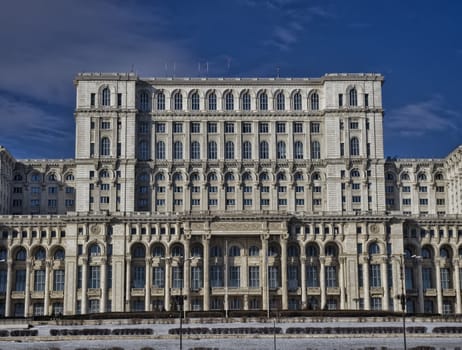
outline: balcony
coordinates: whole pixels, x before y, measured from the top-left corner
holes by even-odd
[[[429,288],[424,290],[424,296],[429,297],[436,297],[437,295],[437,290],[434,288]]]
[[[144,298],[145,292],[145,288],[131,288],[131,296],[143,296]]]
[[[456,295],[455,289],[443,289],[442,292],[443,296],[446,297],[455,297]]]
[[[310,295],[319,295],[321,293],[320,288],[321,287],[308,287],[307,290],[307,294]]]
[[[340,288],[338,287],[328,287],[326,293],[327,291],[327,295],[340,295]]]
[[[87,296],[90,297],[100,297],[101,295],[101,289],[99,288],[89,288],[87,291]]]

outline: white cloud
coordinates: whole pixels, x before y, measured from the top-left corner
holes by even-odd
[[[459,113],[444,107],[444,99],[440,96],[433,96],[430,100],[406,105],[391,111],[388,116],[385,116],[386,127],[403,136],[421,136],[427,133],[431,133],[437,131],[456,131],[462,129],[459,121],[461,116]]]

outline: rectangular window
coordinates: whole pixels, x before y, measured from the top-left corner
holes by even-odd
[[[235,132],[234,127],[234,123],[230,122],[226,122],[225,125],[225,133],[233,133]]]
[[[386,186],[386,193],[393,193],[394,191],[394,186],[392,185],[390,186]]]
[[[93,289],[101,288],[100,287],[100,266],[89,266],[88,271],[88,288]]]
[[[433,288],[432,277],[432,268],[424,267],[422,269],[422,286],[424,290]]]
[[[409,198],[403,198],[402,200],[402,204],[405,205],[411,205],[411,199]]]
[[[445,192],[445,190],[444,186],[437,186],[436,188],[436,192]]]
[[[359,127],[359,123],[355,121],[351,121],[353,122],[350,122],[350,129],[358,129]]]
[[[243,192],[246,193],[251,193],[253,189],[252,190],[252,186],[244,186]]]
[[[103,204],[108,204],[109,202],[109,197],[107,196],[101,196],[100,199],[100,203]]]
[[[122,104],[122,95],[123,94],[119,93],[117,95],[117,106],[119,106],[119,108]]]
[[[286,123],[282,122],[277,122],[276,125],[276,132],[279,133],[285,133],[286,131]]]
[[[158,123],[160,122],[156,123],[156,133],[165,133],[166,129],[166,127],[165,123]]]
[[[90,106],[93,106],[91,107],[95,106],[96,96],[96,94],[95,93],[91,93],[90,96]]]
[[[191,125],[190,132],[193,133],[200,133],[200,123],[196,122],[192,122]]]
[[[444,289],[450,289],[452,286],[451,280],[451,276],[449,268],[442,268],[440,269],[441,283],[441,288]]]
[[[209,186],[208,191],[210,193],[214,193],[218,192],[218,187],[216,186]]]
[[[216,265],[212,265],[210,268],[210,284],[212,288],[223,287],[223,280],[224,282],[223,275],[223,270],[222,266]]]
[[[145,286],[145,266],[135,266],[133,270],[132,281],[132,288],[144,288]]]
[[[344,143],[340,143],[340,156],[344,156]]]
[[[191,188],[191,192],[194,193],[199,193],[200,191],[200,186],[194,186]]]
[[[269,131],[269,125],[268,123],[260,122],[259,125],[259,133],[268,133]]]
[[[293,132],[296,133],[303,133],[303,123],[298,122],[294,122],[293,127]]]
[[[279,199],[278,201],[278,205],[282,206],[286,206],[287,204],[287,199],[283,198],[284,199]]]
[[[156,205],[159,206],[164,206],[165,204],[165,199],[156,199]]]
[[[326,278],[326,287],[329,288],[333,288],[338,286],[337,279],[337,277],[336,266],[326,266],[325,270]]]
[[[310,125],[310,129],[311,133],[319,133],[320,131],[320,123],[314,122],[313,121]]]
[[[381,286],[381,276],[380,265],[376,264],[371,264],[370,267],[370,286],[374,288],[382,287]]]
[[[175,288],[183,288],[183,270],[181,267],[175,266],[176,267],[172,267],[172,287]]]
[[[243,204],[244,202],[244,206],[252,206],[252,199],[244,199]]]
[[[269,283],[269,288],[276,289],[274,288],[279,288],[279,267],[277,266],[270,266],[268,267]]]
[[[229,206],[234,206],[235,204],[235,199],[227,199],[226,201],[226,205]]]
[[[252,124],[250,123],[246,123],[246,122],[242,124],[242,132],[245,133],[251,133],[252,131]]]
[[[175,122],[174,124],[173,122],[173,132],[176,133],[182,133],[183,131],[183,124],[179,122]]]
[[[233,186],[226,186],[226,192],[229,193],[234,193],[235,191],[235,187]]]
[[[260,283],[259,266],[250,266],[249,269],[249,287],[252,288],[258,288],[260,287]]]
[[[202,272],[202,267],[198,266],[195,266],[191,267],[191,288],[194,290],[198,290],[202,288],[203,287]]]
[[[295,190],[297,193],[301,193],[304,192],[304,186],[297,186],[296,185]]]
[[[436,204],[439,205],[445,205],[445,199],[443,198],[437,198],[436,200]]]
[[[200,199],[192,199],[191,202],[192,205],[195,206],[199,206],[200,204]]]
[[[369,96],[368,94],[364,94],[364,106],[367,107],[369,106]]]
[[[208,204],[209,202],[209,206],[217,206],[218,204],[218,200],[216,199],[209,199]]]
[[[164,186],[159,186],[157,187],[156,188],[156,192],[159,193],[165,193],[166,190]]]
[[[16,270],[15,281],[15,291],[25,291],[26,272],[26,270],[22,269],[20,270]]]
[[[182,193],[183,191],[183,187],[179,186],[175,186],[174,188],[174,192],[177,193]]]
[[[65,205],[66,207],[70,207],[74,206],[74,202],[75,203],[73,199],[66,199],[65,201]]]
[[[213,122],[208,122],[207,126],[208,132],[209,133],[217,133],[217,123]]]
[[[64,290],[64,286],[65,276],[64,270],[60,269],[61,270],[54,270],[53,273],[53,290],[56,291],[62,291]]]
[[[410,186],[403,186],[402,188],[402,192],[406,193],[410,193],[411,191],[411,190]]]
[[[269,199],[261,199],[261,200],[260,202],[262,206],[269,206],[270,202],[269,204]]]
[[[321,199],[318,198],[314,198],[312,202],[314,206],[320,206],[322,202]]]
[[[420,198],[419,200],[419,204],[422,205],[428,205],[428,199],[426,198]]]
[[[165,284],[165,275],[164,268],[162,267],[154,267],[153,270],[153,284],[154,288],[164,288]]]
[[[260,188],[260,192],[264,193],[268,193],[270,189],[269,186],[261,186]]]
[[[360,203],[361,201],[361,196],[352,196],[352,202],[355,203]]]
[[[288,268],[287,272],[288,286],[289,290],[293,291],[295,290],[299,287],[298,270],[298,266],[289,265]]]
[[[423,193],[427,193],[427,186],[419,186],[419,192]]]
[[[339,107],[342,107],[343,105],[343,94],[338,94],[338,103]]]
[[[311,266],[307,266],[306,272],[307,276],[306,275],[307,282],[307,286],[310,287],[319,287],[319,276],[317,266],[313,265],[309,265]]]
[[[48,200],[48,207],[51,208],[56,208],[57,206],[57,200],[55,199],[52,199]]]
[[[143,134],[148,133],[149,129],[149,125],[148,122],[139,122],[138,127],[138,131]]]
[[[304,204],[304,199],[296,199],[295,202],[296,205],[299,206],[303,206]]]
[[[100,184],[100,190],[103,191],[108,191],[110,188],[110,184]]]
[[[5,270],[0,270],[0,293],[5,293],[6,291],[7,275],[7,271]],[[5,316],[3,315],[5,314],[0,312],[0,316]]]
[[[45,270],[35,270],[34,273],[34,291],[44,291],[45,287]]]
[[[109,129],[111,128],[111,124],[110,121],[101,121],[101,129]]]

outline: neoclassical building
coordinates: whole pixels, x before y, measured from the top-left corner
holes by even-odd
[[[462,146],[443,159],[384,159],[383,144],[382,76],[378,74],[328,74],[318,78],[142,78],[132,73],[84,73],[76,76],[76,134],[75,159],[45,160],[17,160],[4,148],[0,146],[0,315],[13,316],[168,310],[175,308],[179,296],[185,296],[185,310],[352,309],[401,310],[400,296],[405,292],[407,312],[462,313]]]

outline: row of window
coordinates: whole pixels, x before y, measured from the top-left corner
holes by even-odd
[[[47,175],[46,176],[35,172],[30,175],[30,182],[41,182],[45,177],[48,182],[54,182],[58,181],[59,178],[57,174],[53,173],[51,173]],[[24,176],[21,174],[16,174],[13,176],[13,180],[18,182],[23,181],[24,181]],[[74,175],[70,173],[65,175],[64,178],[67,181],[74,181]]]
[[[46,203],[47,207],[50,208],[54,208],[52,209],[58,208],[58,200],[56,199],[48,199]],[[31,199],[29,204],[31,208],[40,208],[41,206],[41,200],[39,199]],[[21,199],[13,199],[12,203],[12,207],[17,208],[23,207],[23,200]],[[75,204],[75,200],[73,199],[65,199],[64,202],[65,207],[69,208],[74,206]]]

